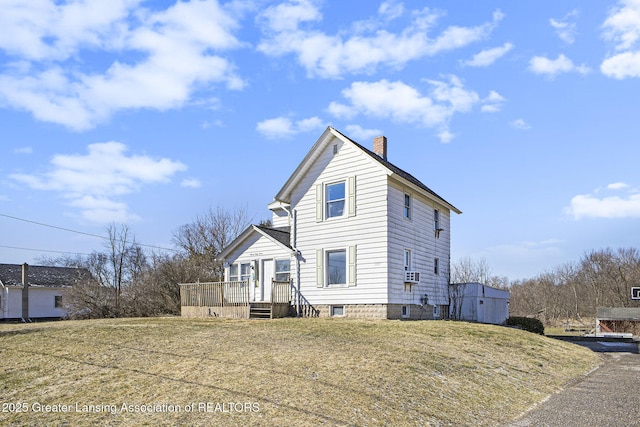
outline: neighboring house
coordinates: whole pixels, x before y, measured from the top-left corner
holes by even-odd
[[[448,293],[450,254],[450,213],[460,211],[413,176],[387,161],[387,141],[385,137],[375,138],[373,152],[359,144],[329,126],[314,145],[268,206],[272,213],[272,228],[252,225],[220,253],[218,259],[225,262],[225,282],[249,281],[250,301],[270,301],[272,281],[291,281],[294,292],[293,305],[298,299],[316,315],[398,319],[402,318],[427,319],[447,317],[449,302]]]
[[[449,289],[450,295],[450,311],[451,317],[460,320],[472,321],[482,323],[499,324],[503,324],[509,316],[509,307],[510,291],[495,288],[479,283],[461,283],[459,284],[451,284]]]
[[[87,269],[77,268],[19,265],[15,264],[0,264],[0,320],[17,319],[27,320],[32,319],[58,319],[63,317],[67,314],[63,307],[62,301],[64,290],[91,276]],[[27,283],[26,288],[23,283]]]

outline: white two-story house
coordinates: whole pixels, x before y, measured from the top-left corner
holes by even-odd
[[[395,319],[429,319],[447,317],[449,303],[448,292],[450,257],[450,215],[461,211],[441,197],[412,175],[387,161],[387,141],[385,137],[374,138],[373,152],[350,139],[335,129],[328,127],[314,145],[268,206],[272,213],[272,227],[251,226],[220,254],[219,259],[225,263],[225,281],[248,281],[251,301],[269,301],[272,280],[291,281],[303,304],[311,306],[319,316],[336,316]]]

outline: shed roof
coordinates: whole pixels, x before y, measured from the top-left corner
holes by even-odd
[[[71,286],[83,280],[91,279],[91,273],[86,268],[69,267],[35,266],[29,265],[29,286],[38,287],[62,287]],[[0,283],[5,286],[22,286],[22,265],[16,264],[0,264]]]
[[[602,320],[631,320],[640,321],[640,308],[622,307],[597,307],[597,311],[596,315],[597,319]]]

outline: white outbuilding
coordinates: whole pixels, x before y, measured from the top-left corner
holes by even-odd
[[[504,323],[509,316],[509,305],[510,291],[499,289],[479,283],[461,283],[459,284],[451,284],[449,288],[450,304],[450,317],[453,319],[471,321],[482,323],[499,324]]]

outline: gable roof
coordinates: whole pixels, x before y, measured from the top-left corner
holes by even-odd
[[[64,267],[40,266],[31,266],[30,264],[28,274],[29,286],[36,287],[64,287],[71,286],[80,282],[92,278],[90,273],[86,268]],[[22,265],[14,264],[0,264],[0,283],[5,286],[17,286],[22,287]]]
[[[458,214],[462,213],[460,210],[448,202],[412,175],[376,154],[343,134],[337,130],[329,126],[323,133],[275,197],[276,202],[280,201],[289,202],[289,198],[294,187],[309,169],[313,163],[319,156],[323,148],[335,137],[358,148],[385,169],[388,175],[397,177],[398,179],[415,187],[427,197],[439,203]]]
[[[290,243],[290,227],[283,227],[273,228],[257,225],[251,225],[244,231],[217,255],[217,260],[221,260],[225,258],[253,233],[257,233],[267,238],[273,242],[289,250],[292,250]]]

